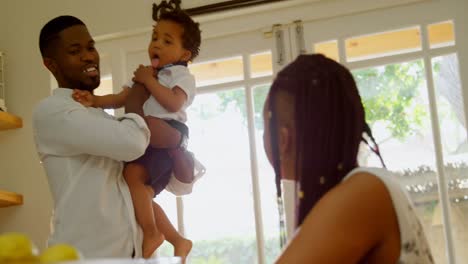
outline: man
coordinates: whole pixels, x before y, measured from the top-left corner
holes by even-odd
[[[150,133],[143,118],[136,113],[141,112],[141,102],[127,103],[127,113],[118,119],[105,113],[102,109],[85,107],[72,99],[73,89],[92,91],[100,85],[99,54],[85,24],[77,18],[70,16],[60,16],[49,21],[41,30],[39,44],[44,65],[54,76],[60,88],[55,89],[51,96],[41,101],[36,107],[33,117],[34,135],[39,155],[46,172],[54,201],[53,230],[48,244],[68,243],[76,247],[86,258],[105,257],[141,257],[142,232],[137,224],[128,187],[122,176],[123,161],[131,161],[142,155],[150,142]],[[171,179],[170,191],[176,194],[185,194],[190,184],[177,185],[177,181]],[[169,221],[157,205],[154,205],[156,221]],[[176,230],[169,224],[168,235],[176,235]]]

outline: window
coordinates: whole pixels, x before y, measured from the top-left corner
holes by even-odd
[[[441,141],[443,156],[443,167],[448,189],[449,209],[451,217],[451,223],[453,237],[455,248],[457,263],[462,263],[468,258],[468,254],[465,249],[468,247],[468,230],[466,227],[468,212],[468,145],[466,131],[466,127],[462,93],[458,67],[458,60],[456,54],[448,54],[441,56],[432,58],[432,66],[438,110],[438,117],[441,137]],[[440,203],[433,202],[432,227],[441,229],[442,225],[442,212]]]
[[[452,21],[449,21],[445,22],[432,24],[428,26],[428,34],[430,46],[432,48],[436,48],[440,47],[451,46],[455,44],[455,39],[453,22]]]
[[[445,263],[447,252],[445,232],[451,232],[449,237],[453,237],[455,257],[461,264],[467,259],[468,235],[466,224],[468,213],[468,147],[462,91],[459,73],[453,21],[445,21],[382,32],[364,34],[331,41],[313,43],[314,50],[334,59],[338,58],[339,52],[345,52],[346,61],[342,63],[351,69],[357,83],[366,111],[366,118],[380,147],[381,152],[388,168],[398,174],[398,180],[408,191],[426,231],[436,263]],[[381,166],[378,158],[363,146],[359,159],[360,164],[366,166]],[[448,202],[445,209],[439,193],[439,184],[446,184],[448,192]],[[444,218],[448,214],[448,210],[450,214],[450,225],[444,225]],[[340,50],[340,41],[343,41],[343,50]],[[400,54],[407,54],[408,59]]]
[[[259,254],[264,254],[265,263],[272,263],[279,252],[279,221],[276,204],[276,191],[273,179],[273,174],[263,149],[263,105],[270,86],[273,72],[271,51],[260,51],[241,55],[198,62],[189,66],[197,81],[198,96],[188,110],[188,125],[190,129],[189,148],[204,165],[207,169],[206,173],[195,186],[192,194],[184,200],[184,214],[186,235],[195,242],[190,257],[192,264],[210,260],[214,263],[258,263]],[[164,245],[159,255],[172,255],[171,246]],[[263,237],[262,250],[258,248],[258,236]],[[258,193],[254,188],[260,188]],[[263,227],[261,231],[256,226]]]
[[[225,58],[218,60],[194,64],[189,67],[192,74],[196,76],[197,87],[201,87],[203,86],[229,82],[241,80],[243,79],[243,62],[242,57],[238,56],[233,58]]]
[[[420,31],[419,27],[413,27],[411,28],[403,29],[355,37],[350,38],[345,41],[346,51],[346,57],[348,62],[398,54],[421,50],[421,46]]]
[[[334,41],[330,41],[326,42],[316,43],[314,46],[315,53],[319,53],[324,55],[327,57],[339,62],[338,43],[335,39]]]
[[[256,54],[250,55],[250,57],[251,77],[257,77],[270,76],[273,74],[272,63],[272,56],[271,52],[263,52]]]

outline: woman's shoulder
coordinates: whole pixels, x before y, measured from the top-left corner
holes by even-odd
[[[393,199],[395,195],[404,199],[409,199],[398,181],[398,176],[397,174],[386,169],[381,168],[363,167],[359,167],[349,172],[343,179],[341,183],[347,186],[359,188],[371,187],[372,188],[377,187],[375,188],[384,187],[379,191],[384,191],[390,195]]]
[[[369,167],[357,167],[349,172],[344,178],[343,181],[349,180],[349,179],[357,176],[360,177],[371,177],[376,178],[382,180],[393,178],[395,175],[394,173],[388,170],[383,168]]]
[[[398,226],[390,195],[385,184],[374,174],[364,171],[356,171],[353,176],[337,185],[322,197],[308,215],[301,226],[299,239],[306,240],[309,245],[320,247],[333,248],[336,260],[332,263],[343,263],[344,259],[352,259],[357,262],[362,259],[369,250],[383,244],[390,237],[395,237],[394,241],[398,241]],[[399,254],[398,245],[394,245],[392,252],[384,254],[396,262]],[[339,254],[336,253],[336,247],[340,248]],[[321,255],[329,257],[326,252]]]
[[[376,195],[388,192],[388,188],[385,179],[389,174],[389,172],[385,170],[376,168],[357,168],[348,173],[343,179],[341,183],[336,186],[333,195],[340,195],[341,193],[344,195],[352,195],[357,192],[358,193],[367,192],[365,193]]]
[[[431,255],[424,232],[414,209],[410,198],[408,194],[398,181],[399,175],[385,169],[375,168],[358,168],[349,173],[337,189],[333,196],[340,196],[347,192],[351,195],[359,195],[359,188],[367,191],[368,195],[367,199],[357,197],[353,198],[348,197],[348,199],[360,200],[359,202],[375,208],[379,214],[392,214],[394,219],[397,221],[401,248],[400,260],[419,260],[424,259],[428,261],[423,263],[433,263]],[[389,220],[379,217],[383,221]],[[413,247],[408,247],[409,243]],[[381,208],[378,207],[381,203]]]
[[[378,196],[388,195],[394,207],[398,207],[399,203],[409,204],[411,203],[408,195],[398,181],[399,176],[395,173],[382,168],[359,167],[353,170],[346,175],[339,186],[343,184],[343,187],[349,188],[349,192],[359,192],[360,189],[365,188],[370,188],[370,191],[375,188],[374,195]]]
[[[342,182],[333,188],[320,199],[313,211],[320,211],[335,210],[338,217],[345,219],[354,219],[356,225],[360,225],[370,227],[374,225],[377,231],[383,226],[379,226],[379,219],[383,220],[389,216],[394,215],[393,203],[391,194],[386,184],[382,181],[380,177],[370,171],[362,170],[354,170]],[[340,207],[340,211],[335,209]]]
[[[329,191],[319,202],[317,205],[318,212],[323,206],[322,210],[333,210],[333,208],[338,208],[336,217],[352,222],[354,226],[352,227],[377,239],[381,239],[386,236],[391,229],[390,227],[394,227],[396,215],[393,198],[390,190],[387,184],[383,181],[381,176],[366,170],[356,170],[346,179]]]

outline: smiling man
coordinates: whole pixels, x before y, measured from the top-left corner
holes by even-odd
[[[34,137],[39,155],[47,175],[54,202],[53,231],[48,244],[68,243],[74,246],[87,258],[106,257],[141,257],[142,233],[135,220],[134,211],[128,187],[122,176],[123,161],[131,161],[142,155],[149,143],[150,133],[143,118],[134,113],[129,113],[118,119],[107,114],[100,108],[85,107],[72,99],[73,88],[92,92],[100,84],[99,63],[99,55],[85,24],[77,18],[70,16],[60,16],[49,21],[41,30],[39,44],[44,64],[57,80],[59,88],[53,90],[53,94],[43,100],[36,106],[33,117]]]

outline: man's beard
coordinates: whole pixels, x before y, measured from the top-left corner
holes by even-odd
[[[77,82],[75,87],[73,87],[73,88],[81,90],[89,91],[89,92],[93,93],[94,89],[96,89],[100,84],[100,76],[90,78],[94,81],[90,84],[89,84],[79,81]]]

